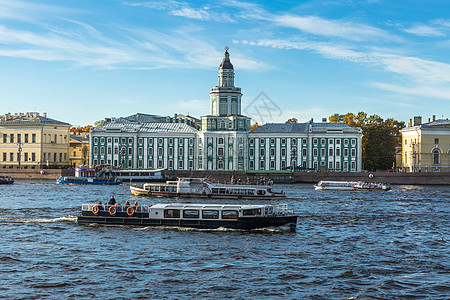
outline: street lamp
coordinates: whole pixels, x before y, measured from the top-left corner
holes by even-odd
[[[294,166],[296,158],[296,150],[295,148],[291,148],[290,152],[291,156],[291,161],[292,173],[294,173]]]
[[[124,146],[122,145],[120,152],[121,156],[121,162],[122,168],[125,168],[125,158],[126,150]]]

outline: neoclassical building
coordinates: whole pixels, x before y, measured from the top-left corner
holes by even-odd
[[[138,114],[122,118],[112,119],[102,127],[91,128],[90,143],[90,164],[132,168],[163,168],[171,170],[282,170],[293,166],[321,171],[347,171],[354,172],[361,171],[361,130],[342,123],[327,123],[325,119],[320,123],[309,122],[292,124],[284,123],[265,124],[251,132],[251,119],[241,113],[241,103],[242,95],[241,88],[235,86],[234,81],[235,77],[234,68],[230,60],[227,48],[223,60],[219,66],[218,85],[212,88],[210,94],[210,114],[201,117],[200,126],[185,119],[142,114]]]
[[[411,172],[433,172],[450,171],[450,121],[447,119],[436,119],[434,115],[432,119],[428,119],[426,123],[422,123],[422,117],[416,115],[409,123],[407,127],[401,130],[402,138],[402,167],[404,171]]]

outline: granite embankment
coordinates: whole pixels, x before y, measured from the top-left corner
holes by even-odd
[[[384,182],[396,185],[450,185],[450,172],[419,172],[415,173],[399,172],[362,172],[358,173],[344,172],[295,172],[293,176],[289,173],[276,172],[272,173],[268,172],[263,173],[259,172],[229,171],[167,171],[166,176],[171,178],[178,177],[209,177],[219,181],[229,181],[232,175],[236,180],[241,179],[244,183],[249,177],[253,182],[262,176],[266,179],[272,179],[277,183],[287,182],[308,183],[316,183],[321,180],[357,181],[361,180],[367,182]],[[0,176],[10,176],[16,179],[41,179],[54,180],[61,176],[74,176],[74,169],[68,169],[0,169]]]

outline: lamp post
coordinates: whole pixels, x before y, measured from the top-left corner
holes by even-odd
[[[122,168],[125,168],[125,158],[126,150],[124,146],[122,145],[120,152],[121,156],[121,162]]]
[[[291,161],[292,173],[294,173],[294,171],[295,165],[294,167],[296,156],[296,150],[295,148],[291,148],[290,152],[291,156]]]

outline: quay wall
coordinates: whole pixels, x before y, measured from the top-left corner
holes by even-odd
[[[414,173],[400,172],[362,172],[358,173],[344,172],[294,172],[293,176],[288,173],[272,173],[268,172],[259,174],[248,174],[244,171],[189,171],[180,170],[176,171],[166,171],[166,178],[187,177],[209,177],[219,182],[230,181],[231,176],[234,176],[235,180],[241,179],[245,183],[248,177],[253,181],[262,176],[266,179],[273,179],[275,183],[285,183],[289,182],[304,183],[316,183],[321,180],[355,181],[376,182],[384,182],[396,185],[450,185],[450,172],[418,172]],[[74,169],[43,169],[44,173],[42,174],[40,169],[14,169],[0,168],[0,176],[9,176],[15,179],[41,179],[54,180],[61,176],[74,176]],[[372,173],[372,178],[368,177]]]
[[[0,176],[9,176],[15,179],[34,179],[55,180],[62,176],[74,176],[75,174],[74,169],[18,169],[0,168]]]

